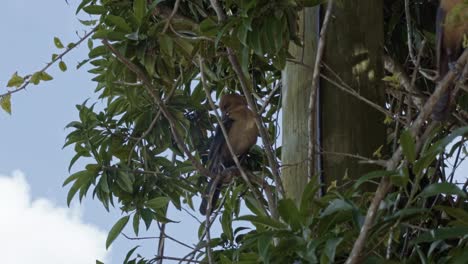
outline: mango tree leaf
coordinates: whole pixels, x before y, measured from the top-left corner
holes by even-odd
[[[7,94],[1,97],[0,98],[0,105],[3,110],[9,114],[11,114],[11,94]]]
[[[400,144],[401,144],[404,155],[408,160],[411,164],[415,161],[416,157],[416,150],[415,143],[414,139],[411,134],[408,130],[404,130],[406,131],[403,131],[400,137]]]
[[[445,206],[436,206],[435,208],[439,210],[443,211],[452,217],[456,219],[464,224],[468,226],[468,212],[465,210],[461,208],[456,208]]]
[[[146,13],[146,0],[135,0],[133,3],[133,9],[135,16],[138,21],[139,24],[141,24],[142,20]]]
[[[105,7],[97,5],[90,5],[83,8],[83,10],[87,13],[91,15],[101,15],[106,13],[107,9]]]
[[[123,217],[117,221],[111,229],[106,240],[106,248],[107,250],[112,243],[118,236],[126,225],[128,223],[130,216],[125,216]]]
[[[282,229],[287,227],[282,223],[271,218],[266,216],[264,216],[244,215],[246,216],[241,216],[236,219],[236,221],[247,221],[252,223],[253,224],[258,224],[275,229]]]
[[[291,199],[283,199],[279,201],[278,207],[278,211],[280,215],[285,221],[287,223],[291,226],[292,230],[296,230],[300,229],[301,225],[301,217],[299,211],[296,206],[293,200]]]
[[[412,241],[411,240],[411,244],[416,244],[426,242],[430,242],[438,240],[452,239],[456,238],[460,238],[464,236],[468,235],[468,227],[462,227],[458,226],[460,227],[448,227],[436,229],[426,232],[422,234]]]
[[[155,210],[160,209],[166,207],[170,199],[167,197],[159,197],[152,199],[146,202],[146,206],[150,208]]]
[[[140,247],[141,246],[136,246],[130,250],[127,254],[126,257],[123,262],[125,264],[127,264],[128,261],[136,249]]]
[[[362,184],[370,180],[379,178],[384,177],[389,177],[393,176],[398,175],[398,172],[394,171],[389,171],[380,170],[376,171],[373,171],[366,174],[358,179],[353,186],[356,189]]]
[[[24,82],[24,78],[18,75],[17,72],[15,72],[10,79],[7,84],[7,87],[17,87],[17,88],[21,86]]]
[[[428,197],[438,195],[438,194],[455,195],[462,196],[460,197],[465,198],[467,197],[466,193],[459,188],[454,184],[446,182],[442,182],[444,183],[438,183],[432,184],[426,187],[419,195],[422,197]]]
[[[49,81],[53,79],[53,77],[45,72],[43,71],[44,72],[40,72],[40,79],[44,81]]]
[[[323,212],[320,217],[324,217],[335,213],[337,212],[341,212],[350,211],[353,209],[353,206],[348,202],[344,200],[340,199],[334,199]]]
[[[58,37],[54,37],[54,43],[56,47],[60,49],[64,48],[64,46],[61,41]]]
[[[67,66],[64,61],[60,61],[59,63],[59,67],[62,72],[65,72],[67,70]]]
[[[114,25],[119,29],[125,32],[125,33],[129,33],[132,32],[132,28],[130,26],[125,20],[124,18],[117,16],[113,15],[110,15],[106,16],[106,22],[109,24]]]

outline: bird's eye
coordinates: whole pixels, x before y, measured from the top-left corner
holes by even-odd
[[[226,103],[228,104],[225,104],[223,109],[221,110],[226,111],[227,111],[227,108],[228,110],[231,104],[230,103]]]

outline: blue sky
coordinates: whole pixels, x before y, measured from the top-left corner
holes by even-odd
[[[105,238],[112,225],[122,216],[117,208],[108,213],[97,201],[86,198],[81,205],[75,201],[69,210],[66,205],[67,187],[62,189],[62,183],[69,174],[67,168],[73,153],[72,148],[62,149],[67,132],[64,128],[67,123],[77,119],[76,104],[80,104],[88,98],[92,99],[95,86],[90,80],[92,76],[84,69],[76,70],[76,64],[87,56],[88,49],[84,44],[64,58],[69,70],[63,74],[55,65],[48,72],[55,80],[36,86],[32,85],[25,91],[19,92],[12,97],[12,116],[0,111],[0,197],[10,201],[0,203],[1,214],[9,214],[1,207],[15,207],[22,208],[18,214],[11,213],[10,217],[29,217],[30,221],[14,220],[0,223],[0,248],[9,248],[12,257],[8,263],[16,264],[31,263],[27,258],[15,258],[15,253],[34,256],[35,263],[65,263],[57,255],[57,251],[64,251],[68,264],[72,258],[78,263],[95,263],[89,259],[99,258],[107,263],[121,263],[128,250],[141,242],[129,241],[122,237],[117,238],[109,252],[96,247],[105,247]],[[0,11],[0,30],[2,34],[0,45],[0,93],[4,93],[6,85],[11,75],[17,70],[20,76],[32,73],[43,67],[49,61],[53,53],[59,53],[53,42],[53,36],[59,37],[65,45],[78,39],[77,34],[84,35],[83,27],[77,20],[75,13],[77,1],[70,1],[71,7],[63,1],[42,0],[5,0]],[[182,222],[168,226],[168,234],[187,242],[195,243],[199,224],[184,214],[171,210],[171,218]],[[150,258],[156,251],[156,241],[147,239],[139,253]],[[169,256],[180,256],[188,250],[167,241],[166,252]],[[158,236],[157,229],[150,229],[146,236]],[[11,241],[17,234],[23,239],[16,244]],[[80,170],[85,164],[79,162],[72,171]],[[13,190],[16,195],[6,196],[5,190]],[[25,236],[36,238],[24,243]],[[77,256],[90,255],[85,261]],[[67,251],[63,248],[76,248]],[[133,235],[127,229],[126,234]],[[10,231],[10,238],[5,236]],[[41,249],[34,253],[34,249]]]

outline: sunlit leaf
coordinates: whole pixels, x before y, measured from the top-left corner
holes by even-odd
[[[112,243],[118,236],[126,225],[128,223],[130,216],[124,216],[116,222],[109,232],[106,241],[106,249],[110,248],[109,247]]]

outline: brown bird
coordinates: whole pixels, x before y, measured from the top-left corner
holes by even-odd
[[[451,69],[463,50],[462,42],[464,37],[468,34],[468,4],[462,0],[441,0],[440,3],[437,14],[436,23],[436,37],[437,67],[439,78],[443,78],[447,72]],[[451,94],[453,87],[452,85],[448,90],[448,92],[441,97],[434,108],[432,115],[432,119],[439,121],[446,119],[449,111],[452,99]]]
[[[246,100],[243,96],[235,94],[223,95],[219,104],[222,114],[222,121],[227,132],[229,141],[235,154],[240,158],[245,155],[252,146],[255,145],[258,135],[258,129],[255,122],[255,114],[248,107]],[[211,143],[208,160],[209,169],[217,178],[224,169],[235,166],[233,158],[229,150],[219,124]],[[220,193],[223,181],[218,179],[217,184],[212,184],[215,180],[211,179],[206,188],[199,211],[204,215],[209,214],[215,209]],[[211,210],[208,212],[208,206],[211,193]]]

